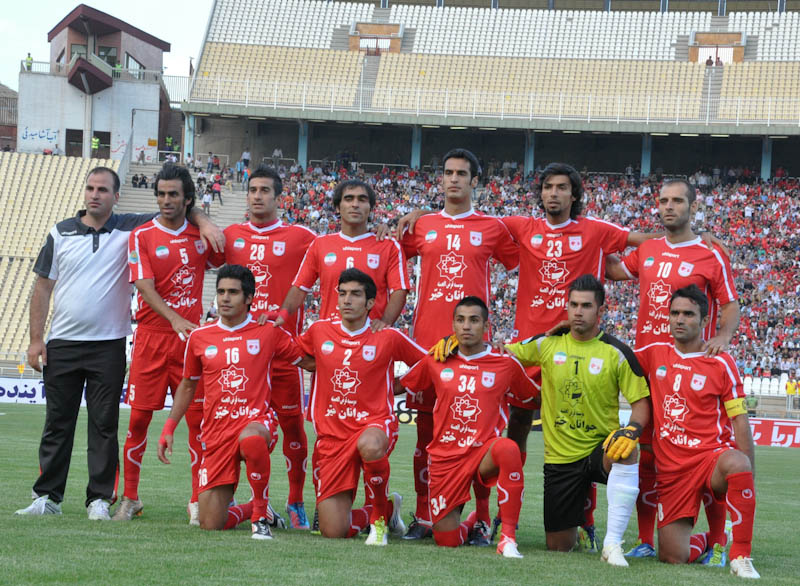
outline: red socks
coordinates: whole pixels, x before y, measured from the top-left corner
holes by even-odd
[[[365,506],[364,508],[351,510],[351,525],[346,537],[351,538],[356,536],[365,528],[369,525],[373,507],[371,506]]]
[[[476,516],[477,520],[484,521],[487,525],[491,526],[491,519],[489,507],[489,502],[491,491],[490,487],[486,486],[476,479],[474,479],[472,485],[473,490],[476,502]]]
[[[390,516],[390,512],[388,504],[388,487],[390,471],[389,459],[387,455],[377,460],[363,462],[363,473],[365,481],[365,489],[367,490],[366,499],[367,503],[373,507],[370,516],[370,525],[382,517],[388,522]]]
[[[638,538],[644,543],[654,546],[654,534],[657,511],[657,493],[655,487],[655,459],[653,453],[645,450],[641,450],[639,462],[639,484],[640,488],[636,504],[639,531]]]
[[[709,532],[690,535],[690,548],[689,557],[686,563],[693,563],[706,551],[709,545]]]
[[[704,499],[705,511],[708,522],[709,530],[709,544],[715,544],[726,545],[725,527],[725,523],[727,511],[726,504],[713,498],[711,494],[705,494]]]
[[[283,416],[279,417],[279,424],[283,433],[283,442],[282,447],[286,462],[289,482],[289,492],[288,503],[303,502],[303,490],[306,474],[306,461],[308,452],[307,439],[304,428],[303,418],[301,414]]]
[[[251,500],[250,502],[240,505],[233,506],[228,508],[228,513],[226,522],[222,530],[229,530],[234,528],[247,519],[251,519],[253,512],[253,503]]]
[[[143,410],[132,408],[127,436],[124,446],[124,496],[132,500],[138,500],[138,489],[142,460],[147,446],[147,432],[152,416],[152,411]]]
[[[733,539],[729,552],[729,556],[731,560],[741,556],[750,558],[756,502],[755,498],[754,481],[752,472],[741,472],[726,476],[728,487],[726,500],[728,510],[731,514]]]
[[[269,447],[267,441],[261,435],[254,435],[242,439],[239,443],[240,452],[246,464],[247,475],[253,494],[252,502],[253,508],[250,520],[255,521],[266,516],[270,468]]]
[[[186,411],[185,416],[188,428],[188,441],[191,466],[191,482],[192,492],[190,500],[193,503],[198,501],[198,472],[202,455],[202,444],[200,440],[201,426],[203,415],[202,404],[194,404]]]
[[[527,458],[527,452],[521,452],[521,459],[523,467],[525,466]]]
[[[596,508],[597,496],[597,487],[596,483],[592,482],[587,493],[587,496],[584,508],[584,512],[585,522],[583,526],[585,528],[590,527],[594,525],[594,512]]]
[[[457,529],[449,531],[438,531],[434,530],[433,534],[435,543],[439,546],[446,547],[457,547],[463,544],[466,540],[469,530],[467,523],[461,523]]]
[[[416,510],[415,515],[419,521],[430,524],[428,481],[428,462],[427,445],[433,440],[433,418],[432,413],[418,411],[416,420],[417,434],[417,442],[413,458],[414,483],[416,495]]]
[[[522,503],[524,488],[524,477],[519,449],[516,443],[507,438],[500,438],[491,446],[491,454],[492,458],[499,469],[497,480],[497,487],[500,518],[502,523],[502,533],[512,539],[516,539],[516,528],[519,518]]]

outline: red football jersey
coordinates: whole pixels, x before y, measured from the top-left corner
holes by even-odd
[[[729,259],[718,250],[709,250],[699,237],[693,240],[673,245],[665,237],[648,240],[624,258],[622,266],[630,277],[639,279],[639,309],[635,344],[639,347],[656,342],[672,342],[669,325],[669,306],[671,295],[678,289],[694,283],[709,297],[709,323],[703,332],[704,339],[708,340],[716,334],[718,308],[737,299]]]
[[[156,290],[167,305],[185,319],[196,324],[200,323],[203,311],[202,299],[205,266],[218,266],[222,261],[221,257],[204,246],[197,227],[185,221],[181,228],[174,231],[164,227],[156,218],[131,232],[129,239],[129,265],[131,282],[141,279],[153,279]],[[138,307],[136,318],[139,324],[160,329],[171,329],[169,323],[146,304],[141,295],[137,294]]]
[[[427,348],[452,332],[454,305],[465,296],[474,295],[488,303],[490,287],[489,259],[493,258],[511,270],[519,264],[518,247],[514,242],[508,230],[499,219],[471,211],[452,217],[443,211],[423,216],[417,221],[413,234],[406,232],[402,239],[403,249],[408,258],[420,256],[420,274],[417,284],[417,299],[412,330],[415,341]]]
[[[245,266],[253,272],[256,282],[256,292],[250,309],[255,318],[270,311],[277,311],[288,293],[293,279],[297,273],[307,249],[316,237],[314,232],[303,226],[286,224],[279,220],[267,226],[256,226],[249,222],[232,225],[225,229],[225,263]],[[295,336],[302,328],[305,305],[301,305],[292,319],[286,322],[285,327]]]
[[[520,270],[513,340],[517,341],[545,332],[567,318],[568,287],[572,281],[585,274],[591,274],[602,281],[605,277],[605,260],[607,255],[620,252],[626,249],[629,229],[592,217],[579,217],[558,225],[550,225],[545,218],[511,216],[501,218],[520,246]]]
[[[401,377],[401,382],[409,391],[422,391],[431,387],[435,388],[436,400],[433,412],[434,424],[433,440],[428,446],[428,451],[433,457],[452,457],[467,454],[469,450],[483,446],[493,438],[500,437],[507,424],[507,393],[524,402],[531,402],[539,393],[540,389],[526,374],[521,364],[514,358],[508,355],[503,356],[487,348],[484,352],[467,358],[459,353],[443,363],[426,356]]]
[[[354,332],[347,331],[339,320],[320,320],[311,325],[297,340],[302,351],[316,358],[316,367],[309,409],[309,414],[317,435],[345,440],[372,424],[396,426],[393,389],[395,361],[402,361],[411,366],[425,356],[425,351],[394,327],[372,332],[368,320],[364,327]]]
[[[338,319],[338,280],[341,273],[348,268],[356,268],[371,276],[377,287],[376,302],[369,314],[372,319],[382,318],[390,294],[396,290],[409,289],[409,282],[403,254],[399,244],[393,238],[379,242],[373,233],[367,233],[357,237],[347,237],[340,232],[317,237],[308,248],[299,270],[292,284],[309,293],[318,278],[320,283],[320,319]]]
[[[701,353],[682,354],[670,343],[654,343],[636,350],[635,354],[648,377],[653,409],[653,446],[658,473],[671,473],[686,470],[694,456],[736,446],[732,436],[729,418],[746,412],[743,405],[744,394],[738,370],[732,357],[727,352],[710,358]]]
[[[205,393],[202,433],[203,441],[208,445],[217,445],[226,441],[235,441],[242,428],[251,421],[264,417],[267,412],[270,399],[270,366],[274,355],[296,365],[303,356],[289,333],[281,328],[275,328],[271,321],[260,327],[249,314],[247,320],[231,329],[219,321],[194,329],[189,336],[184,357],[183,377],[197,380],[202,377]]]

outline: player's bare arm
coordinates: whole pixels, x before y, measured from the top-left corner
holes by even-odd
[[[192,208],[187,216],[187,220],[198,227],[201,239],[206,247],[210,246],[214,251],[218,253],[224,250],[225,239],[224,232],[215,224],[210,219],[204,212],[197,208]]]
[[[314,372],[316,369],[316,361],[313,356],[305,355],[296,365],[299,367],[310,372]]]
[[[617,255],[611,254],[606,257],[606,265],[605,276],[607,280],[622,281],[630,279],[630,276],[624,271],[622,260]]]
[[[703,350],[707,356],[714,356],[720,353],[728,350],[730,342],[734,334],[738,327],[740,318],[740,310],[738,301],[732,301],[722,306],[720,312],[720,323],[718,333],[704,344]]]
[[[753,474],[755,477],[755,456],[754,443],[750,426],[747,414],[746,413],[735,416],[731,421],[737,446],[748,457]]]
[[[398,222],[395,234],[395,239],[400,240],[407,228],[409,233],[414,234],[414,227],[418,219],[423,216],[428,214],[435,213],[433,210],[415,210],[403,216]]]
[[[394,291],[390,294],[384,314],[382,318],[371,321],[370,326],[373,332],[379,331],[395,323],[395,322],[402,312],[405,306],[408,291],[402,289]]]
[[[186,378],[184,378],[179,385],[174,394],[173,404],[159,440],[158,449],[158,456],[159,460],[166,464],[170,464],[168,457],[172,455],[172,449],[174,438],[174,431],[177,425],[183,417],[193,400],[198,381]]]
[[[287,295],[281,307],[278,312],[278,316],[274,323],[274,327],[279,327],[288,321],[289,316],[295,313],[301,304],[305,300],[306,292],[296,286],[292,286]]]
[[[199,326],[184,318],[167,305],[157,291],[153,279],[137,279],[134,283],[137,289],[146,303],[159,315],[168,321],[175,332],[184,338],[188,338],[189,333]]]
[[[35,371],[42,372],[42,366],[47,366],[47,352],[44,340],[44,330],[49,308],[51,295],[55,285],[55,281],[38,275],[30,304],[29,324],[30,336],[30,344],[26,354],[28,363]]]
[[[638,247],[644,242],[650,239],[662,237],[665,235],[665,231],[648,233],[640,232],[635,232],[631,231],[628,236],[627,243],[629,246]]]

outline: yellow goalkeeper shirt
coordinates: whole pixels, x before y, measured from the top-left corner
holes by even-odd
[[[642,370],[631,349],[626,345],[612,336],[602,333],[588,341],[577,341],[570,333],[548,337],[541,335],[506,346],[524,365],[542,367],[541,411],[546,463],[562,464],[575,462],[587,456],[614,430],[619,428],[619,395],[620,391],[630,404],[649,395],[649,390]]]

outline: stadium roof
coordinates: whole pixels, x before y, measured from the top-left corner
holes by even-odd
[[[100,35],[108,34],[120,31],[124,32],[156,47],[165,52],[169,52],[171,47],[169,43],[153,36],[115,17],[81,3],[58,23],[48,34],[48,43],[63,30],[69,27],[83,34],[87,32],[86,26],[88,26],[92,33]]]
[[[0,98],[18,98],[18,93],[4,84],[0,83]]]

